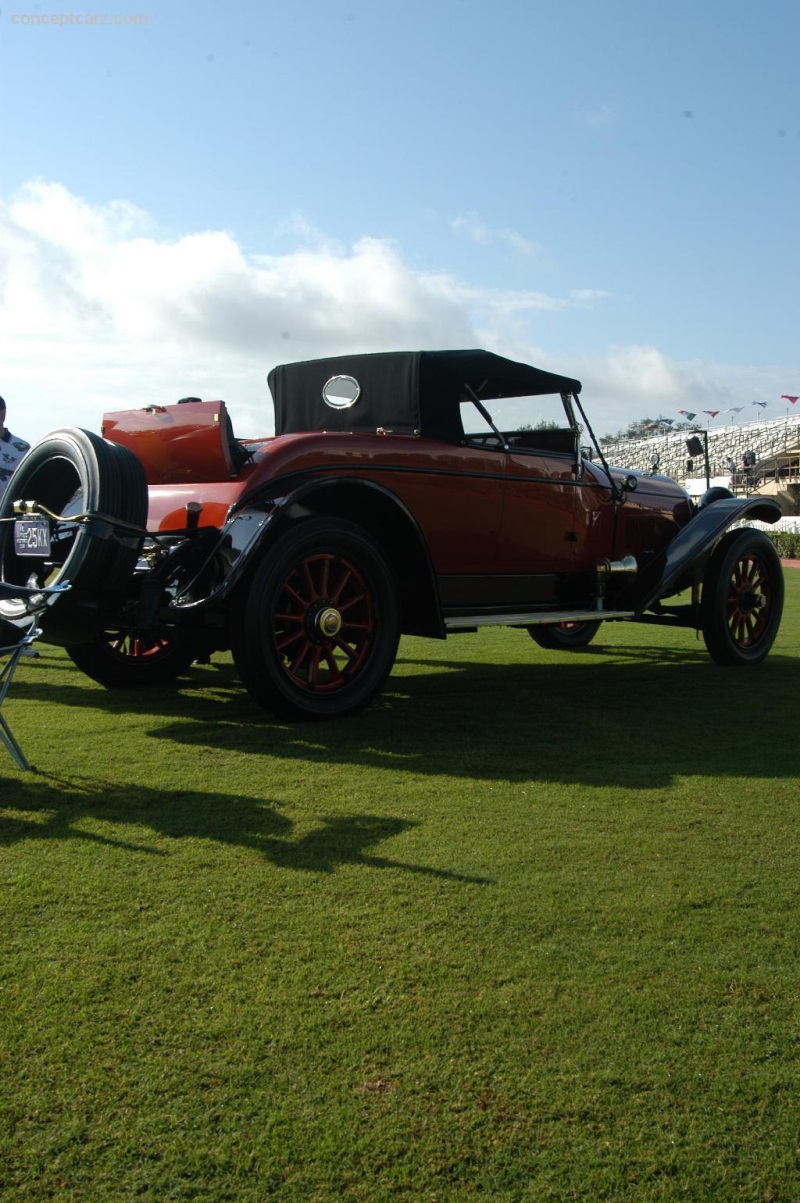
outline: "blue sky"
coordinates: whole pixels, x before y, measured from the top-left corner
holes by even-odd
[[[6,100],[0,128],[0,381],[12,430],[33,439],[64,423],[97,429],[102,411],[197,395],[226,398],[241,434],[267,433],[272,423],[264,377],[277,362],[356,350],[481,346],[581,378],[591,419],[601,433],[635,417],[769,402],[741,417],[783,415],[780,393],[800,393],[798,317],[800,130],[796,53],[800,38],[800,7],[795,0],[692,0],[289,0],[282,2],[131,0],[92,8],[11,0],[0,12],[0,68]]]

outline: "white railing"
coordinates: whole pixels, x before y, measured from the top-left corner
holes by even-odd
[[[742,458],[746,452],[754,452],[757,462],[782,453],[800,451],[800,413],[780,418],[708,430],[708,445],[711,476],[729,476],[728,459],[732,460],[739,472],[742,467]],[[688,475],[687,460],[693,459],[692,476],[700,476],[705,468],[702,456],[689,456],[685,442],[693,436],[691,431],[664,433],[643,439],[623,439],[611,440],[602,444],[604,456],[611,465],[649,472],[657,455],[659,472],[682,480]]]
[[[800,533],[800,516],[789,516],[779,519],[775,524],[770,524],[755,520],[747,519],[744,525],[751,526],[758,529],[770,532],[777,532]]]

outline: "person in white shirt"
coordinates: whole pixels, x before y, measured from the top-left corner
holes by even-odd
[[[5,426],[6,414],[6,403],[0,396],[0,497],[1,499],[11,476],[20,461],[30,448],[30,444],[24,440],[12,434]]]

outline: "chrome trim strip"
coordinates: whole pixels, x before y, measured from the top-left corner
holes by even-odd
[[[444,618],[446,630],[455,630],[463,628],[498,625],[526,627],[533,625],[549,625],[566,622],[602,621],[633,618],[636,611],[575,610],[577,611],[546,612],[538,611],[527,613],[461,615]]]

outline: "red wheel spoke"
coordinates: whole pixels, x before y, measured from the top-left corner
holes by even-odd
[[[324,647],[323,653],[332,677],[340,679],[342,675],[341,670],[330,648]]]
[[[300,629],[294,631],[290,631],[281,636],[276,636],[276,646],[281,653],[293,645],[299,640],[305,640],[304,630]]]
[[[323,562],[319,596],[324,597],[329,596],[329,582],[331,563],[331,559],[326,557]]]
[[[281,624],[281,623],[302,624],[303,620],[303,615],[292,611],[288,612],[279,611],[274,614],[275,622]]]
[[[769,571],[763,561],[753,556],[746,556],[734,566],[730,580],[728,600],[728,625],[732,641],[742,648],[752,647],[758,640],[768,625],[773,593]]]
[[[372,630],[372,624],[367,622],[361,622],[349,621],[343,624],[341,633],[343,637],[348,637],[350,632],[359,633],[359,632],[368,633]],[[353,640],[356,636],[355,634],[352,636]]]
[[[376,640],[375,607],[374,594],[357,566],[341,554],[312,552],[288,568],[277,596],[277,604],[272,617],[273,645],[285,672],[297,689],[310,692],[334,692],[349,686],[369,661]],[[338,611],[338,630],[328,635],[320,617],[329,608]]]
[[[314,599],[318,595],[311,572],[310,562],[307,560],[303,562],[302,569],[303,578],[308,592],[308,597],[303,599],[298,596],[298,600],[302,600],[303,604],[307,604]]]
[[[301,666],[308,655],[313,649],[312,645],[308,639],[304,639],[301,648],[290,664],[290,670],[292,674],[297,674],[300,670]]]
[[[307,680],[310,685],[315,686],[319,685],[319,666],[322,649],[318,646],[310,647],[310,653],[309,664],[307,672]]]
[[[306,599],[301,596],[287,581],[284,586],[284,591],[288,596],[294,600],[297,605],[305,609],[309,603]]]
[[[737,642],[741,643],[745,637],[745,620],[743,615],[737,610],[733,616],[731,627],[733,637]]]
[[[356,660],[359,654],[359,648],[353,648],[339,636],[334,642],[335,647],[345,654],[351,663]]]
[[[338,604],[339,612],[343,614],[357,605],[362,604],[369,604],[369,597],[366,592],[362,592],[346,602]]]
[[[331,595],[331,599],[332,603],[341,609],[339,605],[339,600],[343,591],[348,583],[354,576],[353,572],[346,564],[341,564],[340,569],[342,574],[336,589]]]

